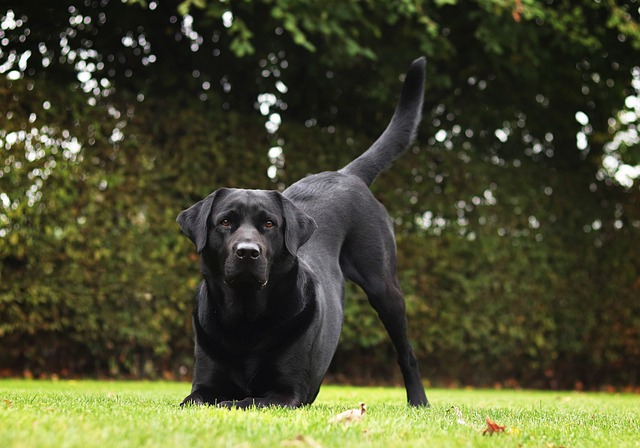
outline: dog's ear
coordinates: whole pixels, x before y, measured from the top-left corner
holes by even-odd
[[[176,220],[184,234],[194,243],[198,254],[202,252],[207,243],[209,226],[208,223],[213,207],[215,199],[220,195],[222,190],[217,190],[202,200],[193,205],[179,214]]]
[[[284,223],[284,235],[285,245],[288,252],[295,256],[299,248],[308,241],[317,228],[317,225],[314,219],[296,206],[286,197],[278,193],[282,204]]]

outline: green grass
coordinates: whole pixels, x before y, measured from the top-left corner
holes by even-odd
[[[295,410],[275,409],[240,411],[203,407],[179,408],[177,404],[188,392],[191,385],[184,383],[151,382],[44,381],[0,380],[0,447],[200,447],[393,447],[397,446],[444,447],[488,446],[493,447],[640,447],[640,395],[592,393],[475,390],[427,390],[432,406],[428,409],[414,409],[405,405],[404,390],[389,388],[362,388],[325,386],[313,406]],[[367,403],[368,411],[361,421],[350,424],[332,424],[328,422],[331,417],[347,409],[357,408],[360,401]],[[505,432],[483,437],[486,416],[506,427]]]

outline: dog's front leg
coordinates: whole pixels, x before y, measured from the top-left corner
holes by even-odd
[[[215,405],[221,402],[233,399],[239,399],[245,396],[244,391],[238,388],[233,380],[226,374],[219,369],[217,363],[209,357],[196,340],[195,359],[191,393],[182,401],[181,406],[188,405]]]

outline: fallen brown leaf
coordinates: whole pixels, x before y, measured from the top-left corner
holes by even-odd
[[[360,402],[360,409],[354,409],[343,412],[335,416],[328,421],[331,423],[338,423],[340,422],[345,423],[355,421],[361,419],[364,415],[366,411],[366,407],[365,403]]]
[[[497,433],[504,432],[505,428],[505,426],[500,425],[491,420],[489,417],[486,417],[487,428],[482,432],[483,436],[487,434],[488,433],[489,435],[493,435],[493,433]]]

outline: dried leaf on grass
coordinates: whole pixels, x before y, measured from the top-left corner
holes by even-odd
[[[364,415],[366,411],[366,407],[365,403],[360,402],[360,409],[352,409],[341,413],[333,417],[329,421],[329,423],[346,423],[356,421],[361,419]]]
[[[483,432],[483,436],[487,434],[492,435],[494,434],[492,433],[500,433],[505,431],[505,426],[500,425],[493,421],[488,417],[486,417],[486,421],[487,427]]]

